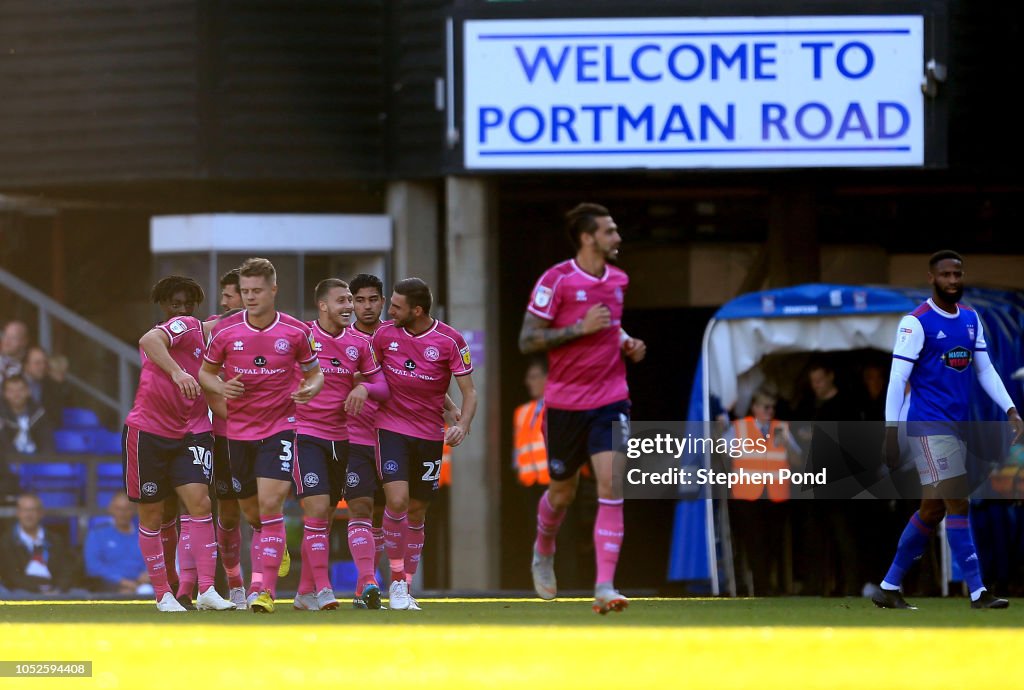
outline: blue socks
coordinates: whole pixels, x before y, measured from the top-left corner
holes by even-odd
[[[985,589],[982,579],[979,562],[969,524],[967,515],[947,515],[946,520],[946,529],[948,542],[953,556],[959,566],[964,579],[973,598],[981,591]]]
[[[934,527],[927,525],[920,520],[919,514],[915,512],[911,517],[900,538],[894,559],[881,585],[882,589],[893,590],[898,590],[905,574],[915,560],[922,556],[930,538],[934,531]],[[952,545],[953,536],[950,531],[950,544]],[[970,536],[968,532],[968,541]]]

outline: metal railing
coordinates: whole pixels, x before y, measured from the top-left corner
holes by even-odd
[[[89,321],[7,271],[0,268],[0,284],[26,301],[35,305],[38,311],[38,332],[39,344],[48,352],[52,352],[53,338],[53,320],[57,321],[89,339],[117,358],[117,397],[111,396],[80,378],[69,373],[67,378],[70,383],[103,405],[114,409],[122,420],[126,417],[133,404],[134,388],[140,366],[138,352],[113,335]]]

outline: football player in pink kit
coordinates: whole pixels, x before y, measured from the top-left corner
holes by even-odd
[[[226,419],[213,415],[213,483],[217,504],[217,531],[218,547],[230,590],[229,597],[238,609],[246,609],[246,593],[240,567],[241,544],[240,513],[237,493],[240,483],[231,474],[228,453],[227,424]],[[221,292],[220,307],[222,314],[209,319],[215,321],[232,311],[241,309],[243,305],[239,285],[239,270],[235,268],[222,275],[219,281]],[[252,576],[262,577],[262,572],[258,570],[258,558],[254,555]],[[258,549],[258,543],[251,550],[252,554]]]
[[[629,600],[614,589],[613,579],[623,538],[622,455],[616,452],[615,421],[628,425],[630,405],[623,356],[639,363],[647,351],[644,343],[627,335],[621,326],[625,291],[628,286],[628,275],[608,262],[616,260],[621,238],[606,207],[584,202],[566,214],[569,235],[577,251],[575,258],[558,264],[547,270],[537,282],[525,315],[519,341],[523,354],[548,351],[549,371],[544,396],[548,414],[545,431],[551,483],[538,505],[537,532],[531,569],[536,592],[543,599],[554,599],[558,591],[553,566],[556,535],[577,488],[580,468],[590,459],[596,475],[599,503],[594,532],[597,573],[593,609],[600,614],[626,609]]]
[[[388,396],[387,386],[367,342],[348,333],[346,326],[353,313],[353,296],[346,282],[333,278],[321,280],[315,289],[314,296],[319,318],[309,323],[314,339],[314,346],[324,377],[323,390],[309,403],[297,407],[297,429],[293,479],[306,518],[302,546],[302,569],[294,608],[302,610],[333,610],[339,606],[329,579],[329,529],[335,507],[342,497],[345,483],[349,439],[346,410],[362,406],[369,395],[381,402]],[[361,383],[353,381],[356,374],[361,374]]]
[[[386,500],[383,524],[386,551],[391,565],[392,581],[389,591],[389,608],[396,610],[418,609],[410,595],[405,573],[407,553],[413,563],[422,552],[423,525],[427,508],[438,486],[444,442],[455,448],[468,433],[477,407],[477,394],[471,378],[472,367],[469,348],[459,331],[429,316],[433,298],[427,285],[419,278],[406,278],[395,285],[388,316],[394,320],[377,329],[371,340],[375,356],[383,368],[391,395],[377,413],[377,470],[382,479]],[[462,397],[461,419],[445,431],[443,416],[445,398],[452,376],[456,377]]]
[[[238,494],[241,509],[259,539],[262,576],[261,591],[250,596],[249,609],[255,612],[273,613],[279,567],[286,547],[283,506],[291,488],[295,448],[296,404],[305,404],[317,394],[323,385],[323,377],[312,344],[312,333],[306,324],[275,309],[274,303],[277,290],[276,271],[269,260],[250,257],[240,268],[240,290],[246,310],[219,321],[214,327],[199,376],[203,388],[210,393],[227,399],[227,429],[231,471],[241,484]],[[295,365],[300,367],[303,377],[296,388]]]
[[[210,451],[212,440],[205,399],[196,380],[205,341],[203,324],[189,315],[204,297],[201,287],[189,278],[170,276],[157,283],[151,296],[169,318],[141,336],[142,370],[134,405],[125,421],[122,440],[126,492],[131,500],[139,504],[139,543],[156,596],[158,611],[178,612],[187,610],[176,599],[168,580],[167,560],[161,537],[165,498],[177,494],[192,520],[190,531],[200,590],[196,605],[200,609],[227,610],[235,607],[217,593],[214,587],[217,553],[208,489],[211,475]]]
[[[383,530],[373,527],[374,499],[379,485],[376,464],[376,415],[380,404],[368,397],[359,413],[348,416],[349,449],[344,496],[349,510],[348,541],[350,552],[357,569],[358,576],[353,607],[359,609],[381,609],[381,594],[376,578],[376,563],[379,553],[384,550]],[[350,283],[354,304],[354,319],[347,329],[347,337],[361,341],[360,347],[369,348],[372,336],[381,325],[380,318],[384,304],[382,281],[378,277],[367,274],[359,274]]]

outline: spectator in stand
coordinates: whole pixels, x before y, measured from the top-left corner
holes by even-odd
[[[151,595],[153,592],[138,541],[137,525],[133,522],[136,512],[135,507],[123,492],[112,497],[107,509],[113,520],[111,524],[99,526],[89,531],[84,544],[85,571],[90,583],[90,588],[99,591],[115,591],[121,594]]]
[[[41,523],[44,511],[42,503],[38,496],[26,493],[18,497],[16,511],[17,523],[0,540],[0,585],[10,590],[22,590],[29,593],[52,593],[66,591],[72,587],[75,574],[75,559],[67,549],[60,535],[44,528]]]
[[[23,374],[29,386],[32,399],[47,412],[51,418],[55,418],[67,404],[67,384],[62,381],[55,380],[50,374],[50,367],[49,358],[45,350],[38,346],[33,346],[28,350],[24,363]]]
[[[32,400],[29,385],[23,376],[19,374],[3,379],[3,400],[0,404],[0,456],[16,453],[22,454],[51,453],[55,451],[53,431],[54,427],[47,412]]]
[[[9,376],[21,373],[23,364],[29,345],[29,335],[27,326],[24,322],[13,320],[6,324],[0,337],[0,380],[5,379]]]

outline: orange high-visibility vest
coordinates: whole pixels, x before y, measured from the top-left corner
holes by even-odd
[[[789,432],[787,423],[776,420],[771,420],[767,437],[763,436],[753,417],[748,417],[734,422],[736,439],[750,439],[754,440],[766,438],[767,444],[767,453],[757,452],[731,459],[733,471],[745,470],[752,473],[776,473],[774,483],[764,486],[757,484],[737,484],[732,487],[732,498],[746,500],[756,500],[762,497],[766,488],[768,497],[774,502],[783,502],[790,498],[790,486],[788,481],[782,482],[776,472],[789,466],[787,455],[787,436]]]
[[[543,427],[546,410],[542,398],[522,404],[514,410],[514,444],[513,451],[514,463],[520,484],[526,486],[537,484],[548,485],[550,481]]]

